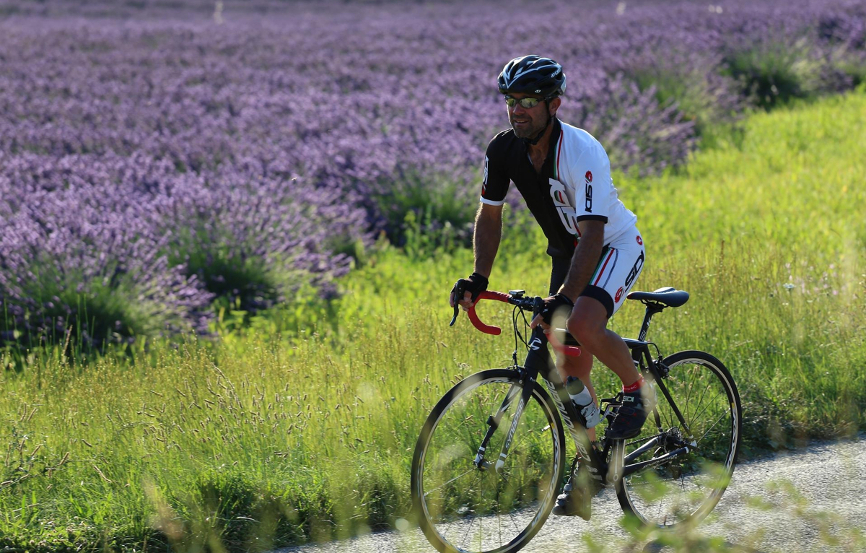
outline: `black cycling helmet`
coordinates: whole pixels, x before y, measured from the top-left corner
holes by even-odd
[[[545,100],[563,94],[566,88],[566,77],[560,64],[549,58],[540,57],[536,55],[529,55],[512,59],[505,65],[498,78],[498,84],[499,92],[503,94],[511,93],[540,94]]]

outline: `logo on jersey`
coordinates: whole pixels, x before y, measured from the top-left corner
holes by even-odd
[[[615,302],[618,303],[619,303],[622,297],[623,291],[623,287],[620,287],[617,291],[615,297]]]
[[[569,200],[566,194],[565,186],[560,182],[553,178],[549,178],[550,190],[550,194],[563,225],[569,233],[578,235],[577,225],[574,208],[569,204]]]
[[[625,283],[625,288],[630,288],[634,282],[641,270],[644,263],[644,252],[642,251],[639,256],[634,265],[630,270],[627,276]]]
[[[636,237],[636,241],[638,245],[642,245],[643,244],[642,239],[640,235],[637,235]]]
[[[592,174],[589,170],[585,174],[585,210],[588,214],[592,212]]]

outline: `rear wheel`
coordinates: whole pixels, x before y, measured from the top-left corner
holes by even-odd
[[[514,552],[526,545],[542,526],[552,508],[564,467],[564,433],[555,407],[546,391],[538,383],[532,382],[532,394],[521,412],[519,405],[522,391],[517,371],[498,369],[485,371],[468,377],[445,394],[428,417],[417,442],[412,467],[412,492],[414,509],[421,527],[432,545],[440,552]],[[491,427],[488,422],[501,408],[504,412],[483,454],[483,462],[476,463],[480,445]],[[520,418],[506,458],[502,459],[500,455],[515,416]]]
[[[617,495],[623,509],[647,524],[668,527],[686,520],[701,520],[716,506],[729,482],[740,446],[741,404],[735,384],[729,372],[719,360],[707,353],[696,351],[683,351],[665,358],[663,363],[670,370],[662,381],[683,417],[682,422],[671,405],[656,385],[657,405],[638,438],[616,442],[611,462],[617,462],[617,474],[628,474],[616,483]]]

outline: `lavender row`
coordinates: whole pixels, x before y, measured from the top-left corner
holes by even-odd
[[[268,271],[298,271],[304,279],[322,283],[324,293],[332,278],[342,274],[349,268],[349,258],[332,253],[342,245],[363,238],[364,211],[332,200],[326,190],[291,182],[291,196],[284,181],[250,180],[247,175],[209,185],[205,177],[190,173],[178,175],[172,163],[135,154],[129,157],[109,154],[93,160],[90,156],[70,155],[59,159],[41,155],[29,154],[0,158],[5,170],[0,180],[0,196],[11,200],[0,204],[0,218],[5,223],[0,239],[0,289],[5,297],[4,314],[20,332],[61,335],[76,321],[83,325],[82,338],[96,342],[191,329],[204,333],[212,314],[209,306],[223,276],[208,270],[214,263],[268,276]],[[281,297],[268,297],[268,290],[240,290],[229,288],[223,293],[245,298],[244,309],[266,308]],[[249,276],[236,287],[274,284],[266,278],[256,284]],[[302,283],[288,281],[277,292],[292,293]],[[91,305],[79,305],[82,297]],[[27,201],[13,201],[17,195]]]
[[[364,5],[287,3],[259,0],[215,9],[209,1],[169,10],[156,1],[135,4],[48,2],[30,5],[0,2],[0,49],[0,303],[0,330],[8,340],[13,327],[31,333],[65,330],[82,313],[81,298],[104,319],[99,330],[81,325],[94,340],[208,326],[214,296],[244,297],[244,308],[261,309],[281,300],[303,283],[313,282],[329,295],[332,277],[347,271],[352,243],[367,243],[380,229],[394,233],[407,209],[428,209],[437,224],[456,216],[439,204],[468,206],[451,224],[464,227],[477,195],[478,170],[488,138],[507,123],[494,83],[500,65],[515,55],[537,51],[564,64],[570,81],[561,117],[594,133],[607,147],[615,168],[650,173],[681,164],[695,147],[701,126],[735,117],[753,102],[769,102],[778,94],[798,95],[846,90],[863,78],[866,8],[855,2],[798,0],[757,5],[740,0],[711,5],[671,2],[584,5],[555,1],[533,5],[493,3]],[[783,69],[766,77],[752,74],[763,62]]]

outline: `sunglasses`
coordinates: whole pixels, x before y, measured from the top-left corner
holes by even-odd
[[[532,109],[545,99],[541,99],[532,97],[526,97],[519,99],[506,95],[504,98],[506,103],[509,108],[513,108],[517,104],[526,109]]]

